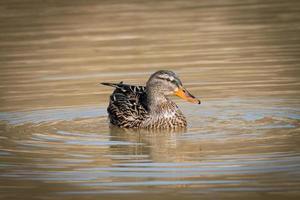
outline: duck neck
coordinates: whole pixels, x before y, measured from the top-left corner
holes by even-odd
[[[170,112],[174,110],[171,105],[173,105],[173,102],[167,98],[167,97],[162,94],[155,91],[147,91],[147,96],[148,110],[151,116],[157,115],[155,116],[160,115],[160,116],[164,113]]]

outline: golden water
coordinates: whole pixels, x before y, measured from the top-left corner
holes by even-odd
[[[269,198],[276,199],[296,198],[300,196],[300,65],[300,1],[241,1],[237,0],[215,1],[170,1],[117,1],[76,0],[70,1],[11,1],[5,0],[0,2],[0,185],[0,199],[184,199]],[[112,88],[98,85],[99,82],[120,82],[143,85],[151,73],[160,69],[168,69],[176,72],[190,91],[202,100],[202,105],[190,104],[174,98],[186,116],[189,123],[186,133],[149,133],[126,131],[108,127],[106,108]]]

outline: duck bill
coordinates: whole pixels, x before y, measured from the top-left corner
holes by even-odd
[[[202,102],[196,98],[189,92],[184,88],[179,88],[175,91],[175,95],[189,102],[199,104]]]

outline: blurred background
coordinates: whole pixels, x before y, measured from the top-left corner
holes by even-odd
[[[240,1],[236,0],[218,1],[178,0],[146,1],[119,1],[115,0],[105,1],[89,0],[57,1],[53,0],[45,1],[8,1],[2,0],[0,4],[1,31],[0,36],[0,111],[27,110],[63,106],[104,104],[111,89],[96,85],[103,81],[119,82],[120,80],[134,84],[144,84],[151,73],[161,69],[168,69],[176,72],[191,91],[204,98],[218,98],[240,96],[248,96],[255,97],[259,95],[268,96],[279,95],[281,99],[289,95],[299,99],[300,21],[300,2],[296,0],[286,1],[260,1],[252,0]]]
[[[300,175],[300,0],[294,0],[146,0],[1,0],[0,5],[0,199],[121,199],[200,199],[289,199],[299,199]],[[112,89],[98,84],[102,82],[124,82],[130,84],[144,85],[151,73],[162,69],[175,70],[188,90],[203,101],[201,105],[189,104],[177,98],[173,98],[186,116],[189,126],[185,133],[148,134],[111,128],[108,124],[106,109]]]

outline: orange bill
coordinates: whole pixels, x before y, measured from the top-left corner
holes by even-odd
[[[179,88],[175,91],[175,95],[183,99],[192,103],[195,103],[200,104],[201,102],[201,101],[197,99],[184,88]]]

